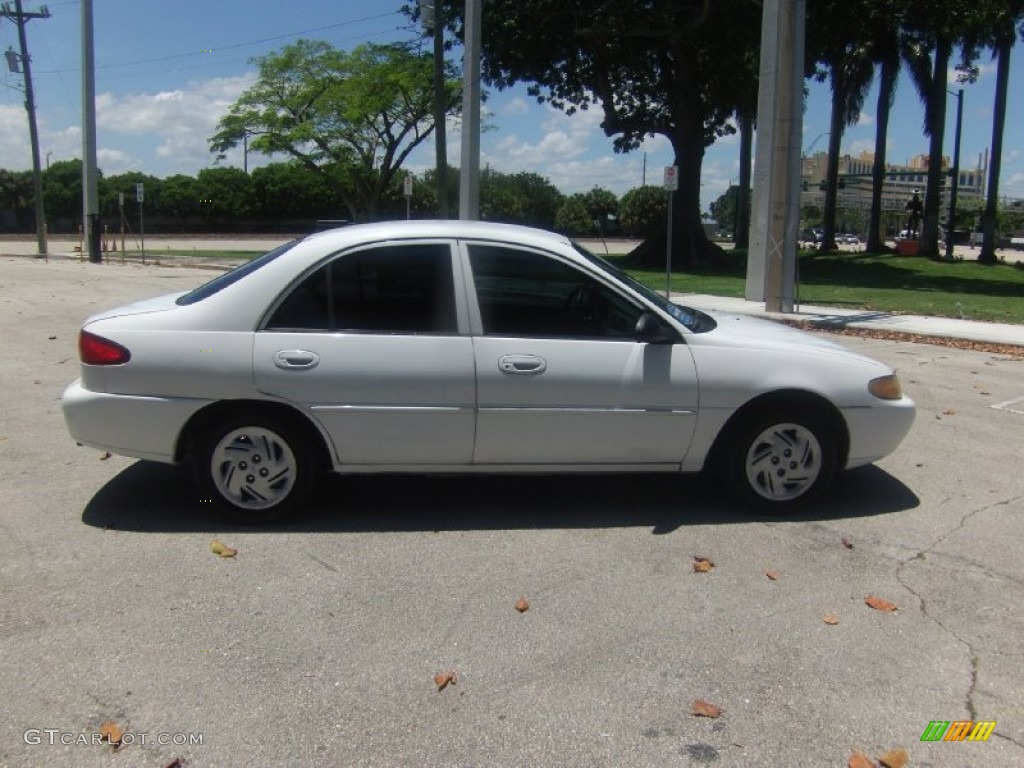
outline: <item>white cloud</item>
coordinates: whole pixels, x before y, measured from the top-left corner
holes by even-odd
[[[253,82],[252,74],[238,77],[214,79],[190,83],[181,89],[151,93],[140,93],[118,96],[105,92],[97,97],[97,115],[98,133],[103,141],[112,134],[128,137],[144,137],[152,143],[156,160],[153,165],[181,172],[192,172],[210,165],[214,158],[209,151],[207,140],[215,132],[217,123],[246,87]],[[242,152],[238,149],[236,159],[240,161]]]
[[[107,176],[113,175],[137,169],[142,165],[141,161],[127,153],[114,149],[99,148],[97,151],[97,163]]]
[[[28,128],[27,115],[23,108],[12,105],[0,105],[0,167],[11,170],[26,170],[32,167]]]
[[[872,139],[867,139],[865,138],[852,141],[845,146],[845,153],[855,157],[859,155],[862,152],[874,153],[875,149],[875,141]]]
[[[875,124],[875,120],[874,116],[862,111],[859,115],[856,125],[859,127],[871,126]]]
[[[515,97],[498,110],[504,116],[522,116],[528,114],[530,107],[529,103],[522,97]]]

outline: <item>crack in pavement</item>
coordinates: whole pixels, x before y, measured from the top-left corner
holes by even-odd
[[[925,548],[917,551],[913,556],[901,561],[895,572],[896,579],[904,588],[918,599],[921,612],[924,616],[966,648],[970,661],[970,682],[965,695],[965,705],[971,721],[978,719],[974,700],[979,674],[979,649],[974,644],[943,623],[940,619],[929,612],[926,601],[923,596],[908,583],[903,572],[906,566],[921,559],[928,554],[938,554],[931,551],[955,533],[965,528],[967,522],[975,516],[994,509],[1007,506],[1021,500],[1024,496],[1018,496],[1013,498],[991,503],[968,512],[963,515],[957,525],[941,535]],[[1010,737],[1000,734],[994,734],[1020,747],[1024,750],[1024,746]]]

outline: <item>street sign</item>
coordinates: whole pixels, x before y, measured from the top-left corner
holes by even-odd
[[[136,184],[136,201],[140,203],[144,202],[144,186],[141,182]]]
[[[413,178],[412,174],[408,174],[404,180],[404,195],[408,198],[412,196],[413,190]]]
[[[664,169],[664,187],[666,191],[671,192],[677,191],[679,183],[678,178],[678,166],[666,166]]]

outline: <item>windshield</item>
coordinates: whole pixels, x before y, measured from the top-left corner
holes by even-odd
[[[300,241],[295,240],[278,247],[247,262],[213,279],[190,292],[180,297],[175,301],[179,305],[188,305],[198,302],[215,294],[230,285],[261,268],[289,250]]]
[[[715,321],[709,316],[698,310],[671,302],[664,295],[653,290],[625,272],[574,242],[573,246],[587,261],[619,281],[625,283],[650,302],[674,318],[692,332],[698,333],[712,330],[716,325]]]

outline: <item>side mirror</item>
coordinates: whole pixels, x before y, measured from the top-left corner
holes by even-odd
[[[639,318],[636,324],[634,335],[636,341],[642,343],[659,344],[673,341],[671,337],[662,323],[656,316],[649,312],[644,312]]]

